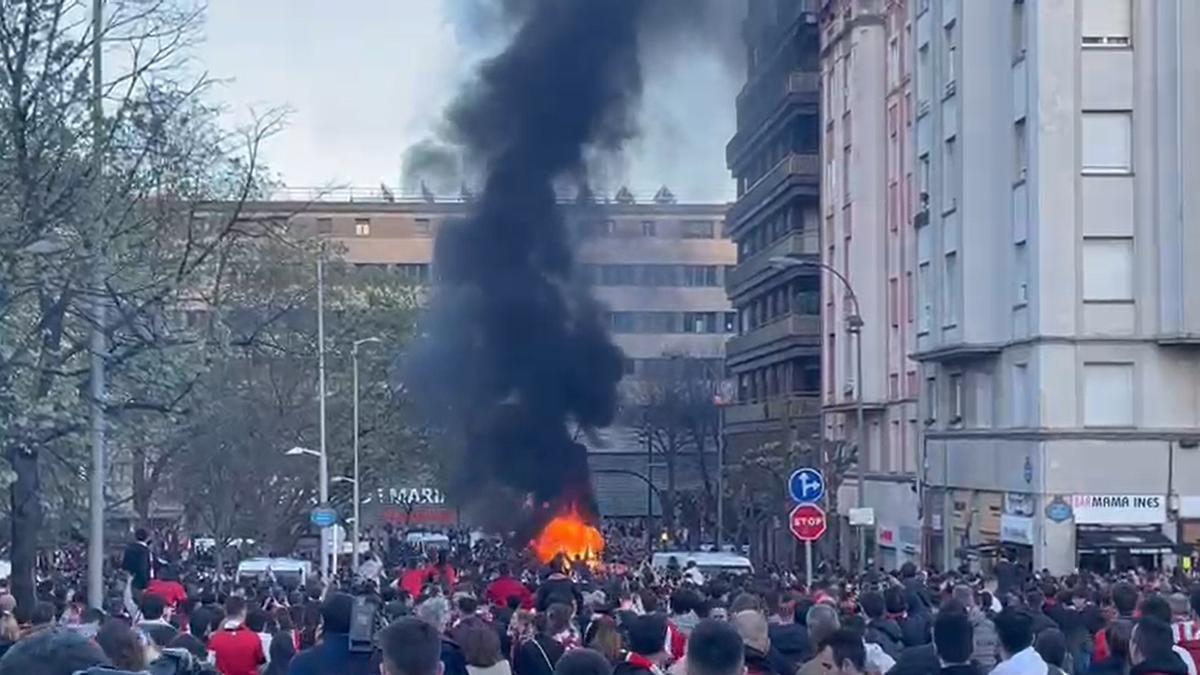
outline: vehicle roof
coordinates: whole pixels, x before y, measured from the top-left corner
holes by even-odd
[[[751,566],[750,560],[744,556],[726,552],[679,551],[654,552],[652,561],[657,563],[660,559],[663,565],[673,556],[682,564],[691,561],[695,561],[697,565],[706,566]]]
[[[264,570],[269,567],[273,569],[285,570],[288,569],[311,569],[311,563],[309,561],[287,558],[256,557],[243,560],[238,566],[238,570]]]

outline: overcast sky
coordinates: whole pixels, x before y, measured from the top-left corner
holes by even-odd
[[[289,186],[306,187],[340,184],[370,187],[399,182],[403,149],[434,132],[442,111],[485,47],[465,36],[463,16],[477,0],[209,0],[205,40],[198,59],[211,76],[225,81],[214,93],[236,119],[245,119],[250,108],[290,107],[290,125],[265,148],[266,159]],[[613,182],[628,183],[635,192],[651,192],[665,182],[682,200],[731,200],[734,188],[724,164],[724,146],[734,129],[734,98],[741,83],[739,67],[698,40],[690,53],[647,67],[643,135],[630,149]]]

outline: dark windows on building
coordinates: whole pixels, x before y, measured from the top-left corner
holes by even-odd
[[[669,312],[647,311],[617,311],[608,313],[608,324],[612,333],[623,334],[643,333],[648,334],[676,334],[680,333],[699,334],[716,334],[733,331],[726,330],[732,325],[731,312]]]
[[[602,265],[580,265],[581,278],[592,284],[602,286],[688,287],[720,287],[723,283],[721,276],[722,267],[715,265],[669,265],[651,264],[639,265],[606,264]]]

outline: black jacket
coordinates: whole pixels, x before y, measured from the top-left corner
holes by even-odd
[[[769,627],[769,636],[772,648],[791,664],[794,669],[801,666],[813,657],[812,648],[806,627],[795,623],[789,624],[774,624]]]
[[[894,619],[873,619],[868,622],[865,631],[864,638],[866,642],[878,644],[892,659],[898,659],[904,649],[904,637],[900,626]]]
[[[540,634],[535,639],[526,642],[517,648],[513,665],[514,675],[553,675],[555,666],[565,651],[563,645],[549,636]]]
[[[910,608],[909,613],[900,623],[903,644],[907,647],[913,647],[928,644],[932,641],[931,631],[932,623],[932,618],[929,612],[921,607],[914,611]]]
[[[906,648],[902,653],[895,666],[886,675],[937,675],[941,670],[941,665],[934,645],[932,643],[914,647]]]
[[[1050,629],[1060,629],[1059,624],[1048,616],[1041,608],[1033,608],[1030,612],[1032,619],[1032,624],[1033,632],[1035,637],[1043,631]]]
[[[1129,668],[1126,658],[1111,656],[1109,658],[1098,661],[1093,661],[1087,671],[1088,675],[1127,675]]]
[[[289,670],[289,675],[374,675],[378,670],[371,661],[372,654],[368,652],[350,652],[349,647],[349,636],[345,634],[327,633],[322,637],[321,642],[309,649],[302,651],[293,658]]]
[[[537,591],[535,598],[535,604],[538,612],[545,612],[551,604],[560,603],[569,605],[573,602],[577,613],[583,606],[581,591],[570,578],[560,574],[553,574],[543,582]]]
[[[747,645],[744,652],[744,661],[747,675],[792,675],[796,670],[778,656],[773,659],[769,653],[765,653]]]
[[[151,574],[151,556],[149,548],[146,544],[134,541],[127,545],[124,552],[122,564],[122,569],[130,573],[133,577],[132,584],[135,589],[145,589],[149,582]]]
[[[1164,655],[1147,659],[1141,663],[1134,665],[1130,670],[1130,675],[1187,675],[1187,668],[1182,659],[1173,651]]]

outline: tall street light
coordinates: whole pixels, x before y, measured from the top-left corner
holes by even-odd
[[[848,278],[828,264],[789,255],[772,257],[769,261],[772,266],[782,270],[791,267],[804,267],[817,268],[828,272],[844,285],[850,298],[852,313],[846,317],[846,332],[856,336],[855,343],[856,376],[855,393],[856,422],[857,428],[856,438],[857,450],[856,464],[857,484],[857,508],[865,507],[865,463],[867,455],[865,445],[866,440],[864,388],[865,382],[862,370],[862,335],[864,323],[861,313],[857,296]],[[860,526],[858,539],[859,559],[861,565],[866,566],[866,542],[865,529]]]
[[[95,219],[91,247],[91,270],[96,286],[96,297],[92,303],[93,323],[90,339],[91,474],[89,482],[88,600],[91,607],[102,607],[104,595],[103,571],[104,553],[105,499],[104,491],[106,451],[106,364],[107,342],[104,332],[106,309],[103,297],[104,281],[104,228],[101,198],[99,194],[103,164],[102,38],[103,30],[103,0],[93,0],[91,21],[92,45],[91,121],[92,125],[92,199]]]
[[[318,459],[320,468],[319,485],[319,505],[323,507],[328,506],[329,484],[329,478],[327,470],[327,457],[324,451],[319,451],[299,446],[295,446],[283,453],[288,456],[310,456]],[[321,545],[322,571],[328,580],[330,570],[330,560],[324,548],[329,528],[324,528],[321,535]],[[336,562],[336,552],[333,557]],[[332,570],[336,572],[336,565]]]
[[[324,249],[323,244],[317,256],[317,280],[318,362],[319,433],[320,440],[319,453],[319,499],[321,507],[327,506],[329,501],[329,487],[326,414],[326,385],[324,311]],[[331,557],[333,559],[332,565],[336,565],[336,552],[331,556],[322,547],[321,564],[322,577],[326,583],[330,583]],[[325,539],[324,533],[321,540],[324,545]]]
[[[353,395],[353,513],[354,521],[352,531],[352,569],[356,574],[359,568],[360,556],[359,548],[360,540],[360,462],[359,452],[360,442],[359,368],[358,355],[359,347],[365,344],[378,344],[383,341],[377,337],[368,337],[353,341],[352,347]]]

